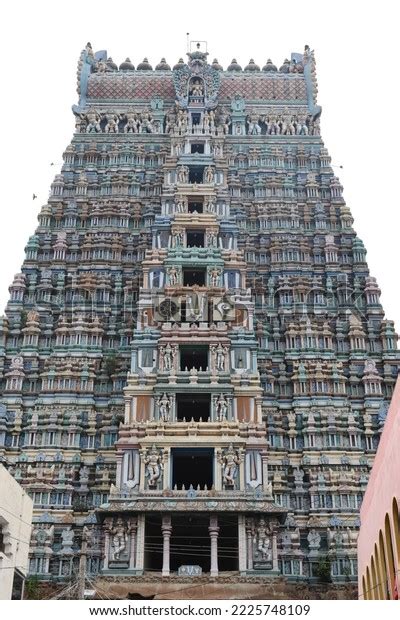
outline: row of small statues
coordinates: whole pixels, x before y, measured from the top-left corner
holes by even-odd
[[[306,114],[301,114],[293,115],[287,111],[279,115],[274,113],[262,115],[259,115],[257,111],[252,111],[246,118],[247,130],[249,135],[261,135],[263,128],[266,134],[271,135],[308,135],[311,131],[311,118]]]
[[[77,114],[76,128],[79,133],[165,133],[186,134],[189,128],[190,117],[188,112],[180,108],[173,108],[166,113],[164,120],[154,118],[150,110],[137,111],[131,110],[127,112],[99,112],[93,108],[84,113]],[[317,124],[312,123],[311,119],[306,113],[293,115],[287,110],[280,114],[273,113],[260,115],[256,110],[252,110],[246,117],[247,134],[252,135],[259,135],[263,134],[274,135],[305,135],[317,133],[318,129]],[[221,108],[217,114],[212,110],[204,112],[200,121],[195,127],[205,133],[216,133],[224,135],[231,133],[242,134],[243,123],[237,119],[233,126],[231,116],[225,108]]]
[[[91,109],[84,113],[77,114],[76,128],[79,133],[119,133],[120,131],[124,133],[162,133],[163,129],[162,123],[159,119],[155,119],[150,110],[145,110],[141,112],[131,111],[124,113],[108,112],[100,113],[95,110]]]

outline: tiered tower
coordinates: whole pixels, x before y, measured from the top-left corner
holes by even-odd
[[[149,573],[220,576],[233,571],[245,578],[282,576],[306,580],[355,580],[358,512],[400,362],[393,323],[384,319],[377,283],[369,274],[363,245],[352,228],[353,221],[319,133],[320,108],[316,103],[315,61],[311,50],[292,55],[279,69],[269,60],[261,70],[252,60],[243,70],[234,60],[225,72],[199,45],[171,70],[163,59],[154,71],[146,59],[135,68],[128,59],[118,68],[105,52],[94,53],[89,43],[80,56],[78,71],[79,104],[73,108],[77,129],[39,218],[39,227],[28,243],[22,272],[15,277],[2,327],[3,403],[0,413],[0,450],[14,477],[30,491],[35,503],[35,525],[32,537],[31,572],[45,579],[69,579],[84,548],[90,574],[131,577]]]

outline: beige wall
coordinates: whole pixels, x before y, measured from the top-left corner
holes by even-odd
[[[28,569],[28,557],[33,505],[33,501],[2,465],[0,463],[0,525],[3,533],[4,551],[0,550],[0,600],[6,600],[11,598],[12,587],[15,567],[26,576]]]
[[[358,560],[359,594],[362,599],[394,599],[400,597],[400,438],[400,379],[398,379],[381,437],[374,463],[360,512],[361,526],[358,541]]]

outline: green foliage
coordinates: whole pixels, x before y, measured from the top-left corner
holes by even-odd
[[[111,377],[115,372],[116,371],[117,363],[117,359],[114,353],[109,355],[107,355],[104,359],[104,368],[107,375]]]
[[[30,577],[25,581],[25,588],[24,590],[25,594],[25,598],[29,600],[38,600],[40,597],[40,583],[38,577],[34,575]]]
[[[22,329],[26,326],[27,320],[27,312],[24,310],[22,310],[20,316],[20,328]]]
[[[314,569],[314,575],[319,578],[323,582],[331,582],[331,561],[328,556],[324,556],[319,559],[318,563]]]

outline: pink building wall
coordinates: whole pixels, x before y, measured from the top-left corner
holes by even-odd
[[[400,591],[400,539],[398,527],[399,521],[398,512],[400,505],[400,377],[397,381],[369,481],[360,512],[361,526],[358,542],[358,564],[359,594],[364,599],[362,579],[366,577],[368,567],[371,576],[371,557],[374,553],[376,543],[379,551],[379,532],[384,540],[387,572],[390,578],[389,557],[390,550],[387,545],[388,537],[385,531],[385,520],[387,514],[389,518],[394,560],[394,579],[388,578],[388,589],[381,574],[376,567],[376,582],[382,584],[379,597],[379,588],[375,588],[370,598],[386,598],[381,593],[386,593],[391,598],[397,598]],[[397,512],[397,522],[393,511],[394,505]]]

